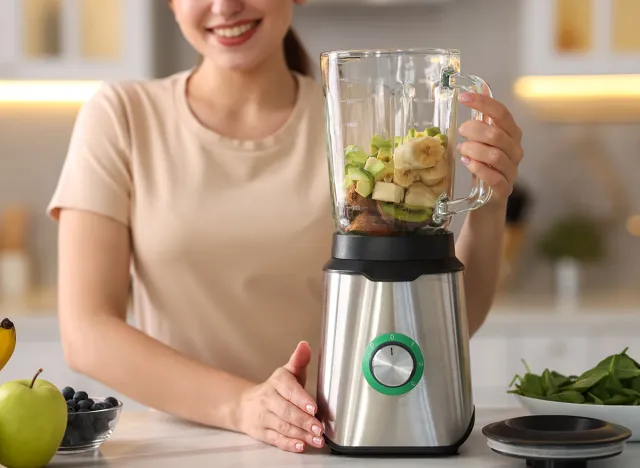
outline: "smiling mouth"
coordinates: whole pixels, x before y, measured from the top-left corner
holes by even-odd
[[[217,36],[225,38],[237,38],[242,36],[251,30],[255,28],[260,24],[260,20],[253,21],[253,22],[231,27],[225,27],[207,28],[207,31]]]

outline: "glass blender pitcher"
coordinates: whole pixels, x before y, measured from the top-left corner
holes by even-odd
[[[386,235],[447,228],[451,216],[480,207],[491,198],[491,189],[475,177],[470,195],[453,201],[455,150],[457,139],[457,96],[460,90],[490,92],[488,85],[480,77],[460,75],[460,53],[456,50],[432,49],[410,49],[405,50],[338,51],[322,53],[321,58],[322,79],[326,106],[326,124],[330,174],[336,228],[339,232],[369,235]],[[473,118],[482,120],[482,115],[473,110]]]

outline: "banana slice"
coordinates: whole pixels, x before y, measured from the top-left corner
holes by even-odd
[[[445,151],[439,138],[430,136],[426,136],[416,139],[411,139],[398,146],[393,154],[394,160],[395,168],[404,171],[426,169],[434,166],[443,158]]]
[[[407,188],[415,182],[419,180],[419,176],[417,172],[409,170],[404,170],[396,168],[394,171],[393,179],[393,183],[402,187]]]
[[[438,197],[443,194],[445,193],[448,195],[450,183],[449,185],[449,177],[445,177],[440,181],[438,183],[434,184],[429,187],[434,194]]]
[[[428,187],[420,182],[414,182],[409,188],[406,193],[404,202],[408,205],[413,207],[430,208],[435,207],[437,200],[437,195]]]
[[[442,157],[435,166],[417,171],[419,178],[421,182],[428,186],[432,186],[442,181],[448,174],[449,169],[448,158]]]

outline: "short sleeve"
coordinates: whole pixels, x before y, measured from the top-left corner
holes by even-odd
[[[88,211],[107,216],[127,225],[130,221],[132,181],[130,167],[130,138],[128,134],[128,122],[124,102],[115,85],[105,83],[80,109],[73,130],[68,150],[56,188],[47,210],[48,215],[55,220],[59,219],[60,210],[67,208]]]

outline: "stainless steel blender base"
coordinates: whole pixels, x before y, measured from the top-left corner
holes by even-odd
[[[326,268],[323,334],[320,356],[318,386],[318,416],[324,425],[327,443],[335,452],[347,454],[403,455],[454,455],[467,439],[474,425],[474,408],[472,398],[466,311],[463,290],[462,266],[451,253],[452,235],[442,234],[424,238],[385,239],[381,240],[345,238],[335,244],[333,260]],[[365,261],[343,259],[349,255],[379,258]],[[414,260],[422,253],[427,261]]]

